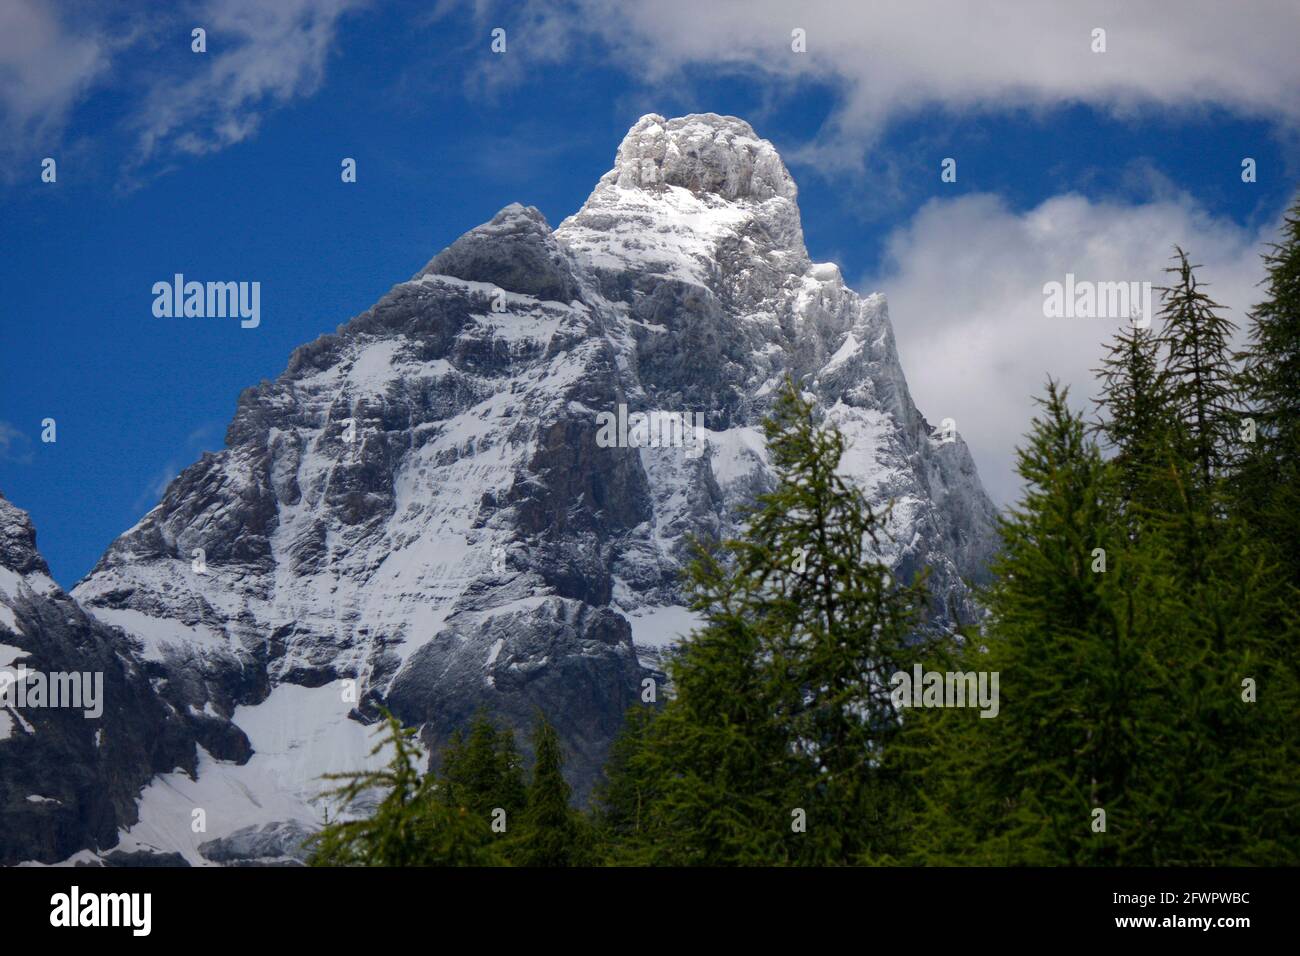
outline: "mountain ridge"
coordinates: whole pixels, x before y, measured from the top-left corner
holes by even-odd
[[[122,820],[123,850],[174,850],[195,864],[227,856],[250,835],[318,822],[319,775],[367,763],[368,725],[388,706],[434,751],[481,706],[522,732],[540,709],[558,726],[577,793],[588,795],[626,708],[640,702],[646,679],[662,684],[661,653],[692,624],[677,579],[691,537],[733,534],[742,505],[771,484],[759,425],[785,375],[796,379],[852,443],[842,467],[889,513],[887,559],[904,578],[929,567],[937,608],[976,613],[965,579],[979,579],[993,547],[993,510],[960,436],[938,436],[909,398],[884,298],[854,294],[833,264],[813,264],[804,246],[795,184],[774,148],[741,119],[701,113],[671,120],[652,113],[635,122],[586,202],[553,230],[538,210],[512,202],[336,331],[294,350],[282,375],[241,392],[222,452],[204,455],[169,485],[160,503],[112,544],[72,594],[101,627],[114,628],[151,680],[158,699],[198,743],[195,766],[157,778],[141,797],[139,822]],[[685,448],[601,447],[596,418],[619,409],[703,415],[705,452],[693,458]],[[186,823],[195,807],[205,809],[208,830],[193,834]]]

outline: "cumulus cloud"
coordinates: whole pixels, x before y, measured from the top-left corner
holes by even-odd
[[[1194,109],[1214,104],[1244,115],[1278,118],[1293,128],[1300,120],[1300,59],[1294,55],[1295,37],[1300,34],[1300,5],[1293,0],[1254,0],[1246,5],[1200,0],[1163,3],[1108,0],[1048,4],[1039,0],[1003,0],[994,6],[962,0],[874,0],[870,3],[846,3],[841,0],[670,0],[633,4],[604,0],[557,0],[528,6],[531,30],[547,25],[541,50],[521,36],[517,55],[549,57],[556,36],[597,36],[611,52],[611,60],[653,84],[681,84],[684,67],[744,70],[789,81],[805,78],[829,84],[842,93],[836,111],[806,157],[829,165],[861,162],[862,144],[869,144],[891,120],[934,106],[955,110],[1039,108],[1082,102],[1130,117],[1145,109]],[[791,30],[806,30],[806,53],[791,51]],[[1106,53],[1092,52],[1093,29],[1106,30]]]
[[[1185,194],[1134,206],[1064,194],[1023,212],[1010,209],[1000,197],[976,193],[951,200],[931,200],[888,238],[884,265],[878,274],[865,277],[858,287],[886,293],[904,370],[915,401],[933,423],[950,416],[970,446],[987,489],[1000,505],[1015,500],[1020,484],[1014,473],[1014,453],[1034,411],[1032,396],[1041,395],[1048,374],[1070,386],[1073,405],[1090,408],[1096,390],[1094,374],[1107,342],[1124,323],[1117,319],[1044,317],[1044,285],[1073,273],[1078,280],[1163,284],[1175,243],[1186,249],[1210,295],[1227,307],[1223,313],[1244,329],[1247,311],[1258,301],[1262,245],[1276,238],[1278,223],[1254,230],[1208,214]]]

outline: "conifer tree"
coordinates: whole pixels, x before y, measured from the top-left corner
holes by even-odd
[[[1241,526],[1189,493],[1173,496],[1167,511],[1143,511],[1141,533],[1134,537],[1119,505],[1119,468],[1102,460],[1059,390],[1051,386],[1017,465],[1026,486],[1021,503],[1002,521],[1003,554],[994,566],[995,581],[983,597],[991,613],[980,636],[965,647],[966,667],[1000,672],[1001,707],[995,720],[964,710],[915,711],[905,714],[904,747],[920,796],[913,861],[1009,864],[1213,865],[1284,862],[1298,845],[1296,731],[1285,715],[1297,707],[1296,683],[1281,648],[1295,627],[1294,613],[1280,608],[1276,578]],[[1214,520],[1221,526],[1204,534],[1197,571],[1185,572],[1187,524]],[[1170,461],[1170,488],[1185,489],[1199,480],[1196,463]]]
[[[562,773],[563,754],[558,735],[548,720],[539,713],[532,737],[535,756],[532,778],[527,790],[526,806],[518,835],[511,843],[511,858],[517,865],[537,867],[560,867],[584,865],[587,861],[588,841],[583,819],[570,805],[571,790]]]
[[[649,809],[659,795],[658,781],[641,758],[657,713],[656,709],[639,704],[629,708],[625,715],[623,728],[613,742],[594,796],[595,822],[601,855],[611,862],[627,858],[627,851],[640,841],[648,826]]]
[[[1300,588],[1300,195],[1285,216],[1281,242],[1272,244],[1264,257],[1266,271],[1264,300],[1255,306],[1249,320],[1249,348],[1243,356],[1242,387],[1246,397],[1247,414],[1255,424],[1254,442],[1242,441],[1246,457],[1234,481],[1236,504],[1257,533],[1274,542],[1290,584]]]
[[[1236,433],[1239,417],[1239,399],[1236,389],[1237,374],[1233,366],[1230,339],[1236,325],[1218,313],[1223,309],[1205,293],[1194,272],[1200,266],[1192,265],[1182,249],[1176,246],[1177,265],[1166,270],[1174,275],[1174,284],[1161,290],[1163,327],[1159,339],[1165,350],[1165,363],[1162,371],[1163,389],[1187,447],[1184,454],[1195,466],[1199,489],[1207,489],[1237,454]]]
[[[1169,721],[1183,751],[1147,811],[1157,836],[1156,865],[1289,864],[1300,854],[1300,733],[1293,716],[1300,712],[1300,693],[1294,649],[1300,641],[1294,590],[1282,580],[1267,542],[1218,502],[1209,518],[1189,496],[1156,528],[1163,553],[1151,559],[1169,583],[1161,609],[1171,697],[1178,702],[1177,721]],[[1185,527],[1211,522],[1197,549],[1187,548]]]
[[[773,865],[788,861],[797,850],[790,827],[790,811],[799,804],[792,796],[789,742],[776,715],[797,706],[798,695],[766,665],[757,632],[758,624],[737,595],[741,585],[723,564],[716,547],[699,543],[695,560],[687,569],[692,606],[707,623],[690,635],[667,666],[676,694],[643,732],[634,723],[619,743],[622,759],[610,768],[610,790],[616,794],[638,789],[644,797],[639,827],[621,833],[616,860],[643,865]]]
[[[916,619],[925,602],[924,587],[894,583],[880,555],[885,545],[884,523],[858,488],[838,472],[846,441],[788,381],[764,427],[777,484],[748,511],[744,535],[719,547],[700,545],[686,579],[693,607],[704,619],[669,666],[676,692],[628,765],[642,778],[659,781],[643,827],[643,844],[653,861],[675,864],[836,863],[866,862],[895,852],[902,838],[897,777],[882,758],[898,727],[890,696],[890,677],[925,654]]]
[[[880,555],[885,544],[884,515],[877,515],[858,486],[846,480],[838,469],[847,443],[839,430],[819,424],[817,411],[789,381],[763,428],[778,486],[760,499],[744,536],[731,546],[751,614],[760,616],[764,655],[782,669],[777,675],[799,699],[792,708],[777,711],[784,735],[795,754],[795,792],[811,820],[799,859],[819,863],[859,862],[891,850],[897,824],[890,817],[898,789],[880,762],[897,725],[889,691],[891,676],[925,655],[917,633],[918,615],[926,600],[923,585],[897,586]]]
[[[1022,500],[999,524],[1004,550],[994,566],[995,579],[985,597],[991,614],[983,633],[965,645],[962,662],[967,669],[999,673],[999,716],[986,720],[970,709],[908,711],[904,717],[909,743],[920,750],[912,759],[924,808],[912,851],[919,862],[1015,863],[1046,864],[1097,862],[1115,852],[1113,839],[1094,839],[1089,816],[1098,807],[1114,812],[1113,797],[1136,757],[1124,731],[1133,702],[1120,675],[1133,671],[1140,644],[1119,641],[1102,592],[1117,570],[1095,571],[1099,559],[1114,563],[1123,544],[1109,520],[1105,466],[1080,417],[1069,410],[1065,392],[1050,382],[1025,447],[1018,452],[1018,471],[1026,485]]]
[[[1119,494],[1133,530],[1141,511],[1161,507],[1164,499],[1162,473],[1172,451],[1170,442],[1174,434],[1157,338],[1150,330],[1134,326],[1117,333],[1100,368],[1094,370],[1101,384],[1101,394],[1094,400],[1100,418],[1094,427],[1114,454]]]
[[[371,752],[374,756],[391,746],[393,754],[387,766],[381,770],[328,775],[328,779],[343,781],[330,795],[338,799],[345,815],[354,813],[359,803],[375,794],[383,793],[372,815],[330,822],[311,839],[313,866],[390,866],[403,867],[496,865],[502,861],[492,845],[488,823],[462,808],[449,806],[436,795],[438,783],[434,774],[422,775],[416,765],[421,756],[413,740],[415,730],[403,728],[396,718],[385,712],[382,738]]]
[[[508,728],[498,729],[484,710],[480,710],[474,717],[467,737],[457,729],[442,754],[442,785],[440,793],[445,802],[487,818],[499,810],[505,810],[507,822],[524,809],[526,795],[521,759],[515,744],[513,732]]]

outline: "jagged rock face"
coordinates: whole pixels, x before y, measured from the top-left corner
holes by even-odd
[[[635,538],[663,542],[665,518],[673,525],[672,544],[681,544],[676,529],[732,531],[736,505],[765,485],[760,423],[785,375],[798,380],[852,442],[840,469],[862,484],[877,507],[892,503],[887,557],[906,577],[927,566],[937,605],[975,614],[964,580],[981,580],[994,545],[994,508],[980,486],[971,457],[959,437],[945,443],[918,411],[908,394],[883,296],[860,297],[845,287],[836,265],[811,263],[804,246],[795,186],[773,148],[742,121],[708,114],[669,120],[651,114],[636,123],[619,149],[615,169],[605,175],[582,209],[555,232],[613,313],[611,342],[619,355],[623,388],[635,408],[704,410],[710,431],[711,469],[691,474],[686,495],[672,495],[681,477],[663,460],[648,461],[646,471],[656,498],[665,501],[654,528],[638,528]],[[655,553],[664,569],[659,587],[638,588],[631,582],[647,576],[630,572],[618,576],[635,594],[620,593],[622,606],[672,601],[672,575],[680,550],[647,547],[632,552]],[[699,508],[720,495],[724,507]]]
[[[148,673],[133,659],[124,639],[90,617],[54,583],[35,545],[35,534],[27,515],[0,496],[0,866],[29,861],[56,863],[85,848],[107,849],[116,844],[119,831],[137,821],[137,795],[154,774],[196,768],[196,748],[180,717],[155,694]],[[81,680],[88,676],[75,699],[69,679]],[[19,681],[26,685],[22,697],[17,693]]]
[[[861,298],[844,286],[836,266],[811,263],[804,247],[794,184],[774,148],[740,120],[706,114],[671,120],[647,115],[634,126],[586,204],[553,232],[537,210],[513,204],[463,237],[353,321],[295,352],[282,376],[243,393],[223,451],[186,469],[155,509],[115,542],[75,593],[93,615],[133,636],[141,659],[168,677],[161,689],[226,775],[258,763],[267,716],[307,693],[315,723],[302,733],[316,742],[388,705],[435,749],[481,705],[525,732],[539,709],[561,730],[576,791],[588,793],[625,709],[638,702],[659,648],[690,627],[677,579],[689,536],[735,532],[738,506],[771,483],[759,426],[786,374],[801,382],[853,444],[842,466],[880,506],[892,501],[887,558],[905,575],[927,565],[940,603],[971,610],[964,577],[979,577],[993,547],[993,512],[962,441],[939,442],[908,396],[883,297]],[[704,447],[604,447],[597,417],[626,410],[703,415]],[[315,774],[354,767],[300,761],[290,740],[268,774],[295,798],[304,821]],[[279,818],[230,810],[205,840]]]
[[[306,842],[314,831],[296,822],[291,821],[242,828],[226,837],[206,842],[199,847],[204,857],[214,863],[245,865],[305,865],[310,854]]]

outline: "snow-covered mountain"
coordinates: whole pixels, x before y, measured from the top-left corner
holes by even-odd
[[[191,772],[197,767],[194,737],[181,716],[156,696],[144,667],[134,659],[122,636],[89,617],[50,577],[48,567],[36,549],[34,531],[27,515],[0,495],[0,866],[32,860],[58,861],[91,846],[108,849],[116,842],[119,831],[137,822],[136,797],[155,774],[172,771]]]
[[[889,559],[903,577],[927,566],[938,604],[972,612],[966,579],[978,579],[993,548],[993,512],[963,441],[936,433],[909,397],[883,296],[860,297],[845,286],[836,265],[812,263],[804,247],[795,185],[775,149],[740,119],[704,114],[669,120],[653,114],[638,120],[584,206],[553,230],[535,208],[512,204],[435,256],[424,269],[338,330],[296,350],[281,377],[243,392],[222,452],[205,456],[174,480],[160,504],[117,540],[72,594],[99,625],[120,629],[128,665],[149,674],[159,707],[197,742],[197,763],[156,777],[141,796],[138,823],[122,815],[123,849],[177,851],[192,861],[289,855],[293,838],[319,819],[320,774],[363,765],[378,705],[390,707],[434,750],[481,705],[517,727],[522,742],[538,708],[557,724],[578,793],[589,793],[609,743],[665,647],[691,628],[677,579],[690,536],[732,533],[738,506],[771,484],[759,425],[786,374],[798,379],[852,442],[842,466],[879,505],[891,501]],[[599,422],[620,409],[703,417],[702,445],[606,448]],[[204,810],[205,831],[192,828],[195,809]]]

